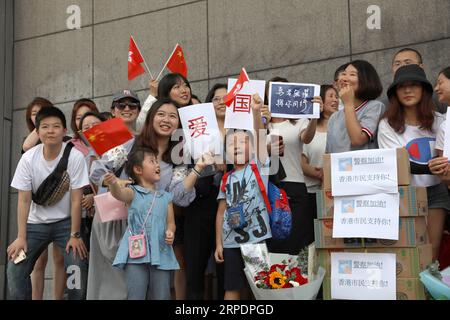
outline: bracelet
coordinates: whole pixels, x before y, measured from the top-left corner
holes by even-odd
[[[200,172],[198,172],[195,168],[194,166],[192,169],[192,170],[199,178],[201,176]]]

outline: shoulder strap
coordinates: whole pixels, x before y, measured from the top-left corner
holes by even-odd
[[[65,148],[63,155],[58,164],[55,170],[57,172],[63,172],[67,170],[68,162],[68,160],[71,150],[74,146],[72,142],[68,142]]]
[[[267,194],[265,186],[263,182],[260,174],[256,164],[253,161],[250,165],[257,181],[262,195],[268,211],[270,214],[272,211],[272,210]]]
[[[228,178],[233,171],[233,170],[229,171],[228,171],[223,174],[221,188],[221,192],[226,192],[226,185]]]

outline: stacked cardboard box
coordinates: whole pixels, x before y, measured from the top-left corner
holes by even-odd
[[[333,199],[331,191],[331,160],[330,155],[324,155],[324,181],[323,188],[317,195],[317,213],[318,219],[314,220],[316,255],[316,265],[326,268],[326,277],[323,284],[323,295],[325,300],[331,299],[331,252],[377,253],[391,253],[396,254],[397,268],[397,300],[418,300],[425,299],[424,289],[419,279],[419,273],[424,270],[426,266],[432,262],[432,249],[428,237],[426,225],[426,217],[428,212],[426,188],[410,186],[409,158],[406,149],[397,149],[397,171],[399,188],[400,206],[399,241],[376,239],[344,238],[333,238]]]

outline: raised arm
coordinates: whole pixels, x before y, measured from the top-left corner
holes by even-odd
[[[124,202],[127,204],[131,204],[132,201],[134,197],[134,191],[129,188],[124,188],[126,187],[122,186],[119,184],[119,179],[112,173],[110,172],[104,175],[104,183],[108,186],[111,193],[117,200]]]
[[[35,128],[26,138],[23,143],[23,147],[22,148],[23,152],[25,152],[34,147],[39,141],[39,137]]]
[[[197,162],[194,167],[190,170],[187,176],[184,180],[183,182],[185,190],[190,190],[194,188],[197,181],[204,169],[209,165],[213,165],[215,162],[214,154],[211,152],[206,152]]]
[[[318,119],[311,119],[308,124],[307,128],[302,131],[300,135],[300,139],[302,143],[307,144],[309,144],[314,138],[316,132]],[[312,98],[312,103],[318,103],[320,106],[320,112],[324,111],[323,110],[323,102],[321,97],[320,96],[316,96]]]
[[[196,192],[194,187],[187,189],[185,187],[184,180],[190,175],[192,180],[195,173],[189,172],[187,165],[179,165],[173,169],[172,177],[169,185],[166,191],[171,192],[173,196],[173,203],[178,206],[183,207],[187,207],[194,200],[196,196]],[[192,184],[192,181],[189,183],[187,184]]]
[[[340,90],[339,94],[344,104],[345,123],[350,140],[353,147],[358,147],[363,145],[368,142],[370,137],[368,135],[363,129],[360,123],[357,118],[354,104],[355,100],[355,93],[353,89],[350,85],[346,85]]]
[[[91,165],[89,179],[99,187],[104,186],[103,179],[104,175],[109,172],[113,172],[121,167],[120,166],[117,160],[115,161],[109,158],[110,151],[103,155],[99,160],[93,161]],[[116,152],[116,154],[122,154],[123,159],[119,163],[125,163],[126,159],[126,155],[130,152],[134,144],[135,139],[133,139],[120,146],[116,147],[116,149],[122,148],[121,152]],[[125,170],[123,170],[120,178],[124,180],[128,178],[125,173]]]
[[[140,133],[145,122],[147,115],[155,101],[157,100],[158,84],[159,83],[155,80],[151,79],[149,85],[150,93],[146,100],[141,108],[141,109],[136,121],[136,128],[138,133]]]
[[[251,105],[253,113],[253,119],[254,129],[256,137],[256,149],[257,155],[259,162],[264,164],[266,161],[268,156],[266,143],[267,139],[267,130],[265,129],[263,124],[261,110],[263,106],[263,101],[258,94],[253,94]]]

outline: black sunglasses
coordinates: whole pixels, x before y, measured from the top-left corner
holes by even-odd
[[[128,106],[130,110],[135,110],[139,108],[140,106],[140,104],[136,102],[120,102],[115,104],[114,107],[121,111],[123,110]]]

